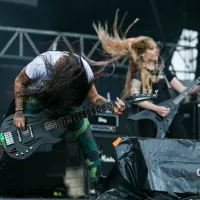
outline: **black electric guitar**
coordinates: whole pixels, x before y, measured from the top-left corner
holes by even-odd
[[[42,111],[38,114],[25,114],[26,122],[26,129],[22,131],[17,130],[13,123],[13,119],[14,115],[9,116],[3,120],[0,130],[0,139],[1,143],[4,147],[4,149],[9,156],[13,158],[21,160],[26,158],[33,154],[39,147],[45,144],[54,144],[59,142],[63,139],[63,135],[67,132],[67,125],[78,120],[100,113],[110,110],[115,106],[115,101],[107,103],[102,105],[91,108],[86,109],[82,111],[73,113],[65,117],[57,119],[53,119],[47,110]],[[123,100],[126,105],[131,103],[138,102],[158,97],[157,94],[133,94]]]
[[[185,97],[200,83],[200,77],[198,77],[195,81],[191,83],[185,91],[181,93],[175,98],[170,99],[159,104],[157,105],[162,106],[164,106],[170,108],[170,112],[169,113],[166,117],[162,117],[160,116],[155,112],[149,110],[145,110],[138,113],[127,118],[130,120],[136,120],[134,121],[146,119],[154,121],[157,127],[157,133],[156,137],[159,138],[164,138],[172,121],[178,110],[180,104]]]

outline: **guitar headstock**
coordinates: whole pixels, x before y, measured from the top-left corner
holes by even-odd
[[[134,93],[129,96],[125,98],[127,104],[128,103],[136,103],[148,100],[157,98],[158,94],[157,95],[158,91],[159,90],[155,90],[155,93],[148,94],[146,93]]]

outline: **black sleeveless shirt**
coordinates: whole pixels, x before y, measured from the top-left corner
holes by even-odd
[[[158,90],[158,98],[154,99],[153,98],[153,103],[156,104],[158,104],[171,98],[171,97],[168,90],[166,81],[165,81],[164,77],[157,82],[159,83],[153,83],[152,86],[153,93],[156,93],[153,91]],[[166,66],[163,70],[164,73],[169,83],[175,76],[169,71],[169,70]],[[136,79],[141,82],[141,71],[139,69],[135,69],[132,75],[132,79]],[[148,71],[151,73],[152,70],[152,72],[153,73],[152,69]]]

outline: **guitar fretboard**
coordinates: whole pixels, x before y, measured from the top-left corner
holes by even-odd
[[[88,108],[82,111],[76,112],[72,114],[65,117],[60,118],[57,120],[53,120],[45,123],[45,129],[47,130],[51,130],[60,127],[64,127],[71,123],[75,122],[84,118],[86,118],[90,116],[92,116],[96,114],[101,113],[108,111],[109,111],[115,106],[115,102],[108,102],[108,103],[91,108]]]
[[[186,90],[177,96],[173,101],[174,104],[177,105],[192,91],[199,83],[200,82],[200,78],[198,78],[188,86]]]
[[[72,114],[65,117],[60,118],[56,120],[49,121],[44,123],[45,129],[45,130],[49,131],[56,128],[60,127],[64,127],[71,123],[72,123],[87,117],[92,116],[99,113],[103,113],[108,110],[108,111],[112,110],[113,107],[115,107],[115,101],[111,102],[109,102],[92,108],[88,108],[83,110],[83,111],[76,112]],[[133,102],[136,98],[138,99],[142,98],[146,100],[152,98],[156,98],[157,96],[157,94],[133,94],[128,97],[121,99],[124,103]]]

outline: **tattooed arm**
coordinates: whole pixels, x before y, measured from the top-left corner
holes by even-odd
[[[23,112],[23,97],[21,96],[23,92],[23,91],[26,86],[30,81],[29,77],[27,76],[25,71],[26,69],[27,68],[23,68],[22,70],[16,78],[15,81],[14,85],[15,103],[15,111],[14,122],[15,126],[19,129],[24,129],[25,127],[25,118]]]
[[[100,95],[98,93],[94,85],[93,85],[90,90],[88,94],[88,98],[91,103],[96,106],[101,105],[108,102],[109,101]],[[118,97],[116,103],[115,101],[116,106],[112,111],[114,112],[112,113],[121,114],[121,112],[125,109],[125,105],[123,101],[121,101]]]
[[[91,103],[96,106],[99,105],[101,105],[108,102],[108,100],[103,97],[99,95],[94,85],[93,85],[90,90],[88,94],[88,98]]]

